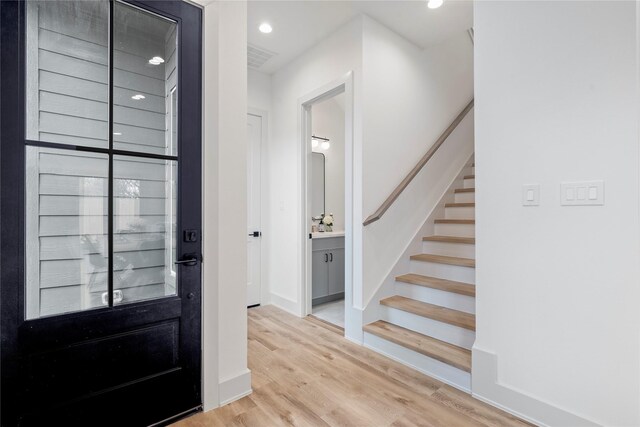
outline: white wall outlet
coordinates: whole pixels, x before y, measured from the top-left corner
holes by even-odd
[[[567,182],[561,182],[561,205],[566,206],[604,205],[604,181],[600,180],[593,181]]]
[[[532,184],[530,185],[523,185],[523,197],[522,202],[523,206],[539,206],[540,202],[540,184]]]

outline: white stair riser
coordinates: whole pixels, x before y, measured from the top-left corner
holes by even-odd
[[[475,332],[467,329],[431,319],[393,308],[381,305],[380,309],[381,319],[393,324],[454,345],[468,349],[471,349],[475,340]]]
[[[434,226],[435,235],[444,236],[471,237],[475,237],[475,224],[456,224],[436,223]]]
[[[369,348],[388,357],[427,375],[435,378],[466,392],[470,392],[471,388],[471,375],[467,372],[454,367],[391,342],[372,334],[364,332],[364,346]]]
[[[475,207],[446,207],[445,210],[445,219],[475,219]]]
[[[423,253],[441,255],[469,258],[475,259],[475,245],[469,244],[452,243],[428,241],[423,241]]]
[[[474,203],[475,201],[475,192],[464,192],[462,193],[454,193],[454,201],[457,203]]]
[[[475,268],[452,265],[412,260],[410,263],[410,267],[411,273],[466,283],[475,284]]]
[[[464,188],[475,188],[475,179],[473,178],[469,179],[464,179]]]
[[[402,282],[396,282],[395,287],[395,294],[412,299],[456,310],[474,314],[475,312],[475,298],[473,297],[445,291],[417,285],[409,284]]]

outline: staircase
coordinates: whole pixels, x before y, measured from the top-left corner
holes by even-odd
[[[447,196],[440,202],[445,217],[433,220],[434,234],[422,238],[422,253],[410,256],[410,272],[397,276],[394,286],[395,295],[379,300],[380,319],[364,326],[364,344],[378,351],[465,391],[471,391],[471,348],[475,339],[475,167],[471,161],[462,171],[462,187],[453,189],[453,197]]]

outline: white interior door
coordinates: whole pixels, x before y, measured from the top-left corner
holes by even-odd
[[[247,223],[248,227],[247,254],[247,305],[250,306],[256,305],[261,303],[261,202],[261,156],[262,134],[262,117],[250,114],[248,116],[248,168],[247,187],[248,202]]]

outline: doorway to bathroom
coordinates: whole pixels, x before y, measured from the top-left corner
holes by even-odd
[[[311,177],[312,249],[311,279],[312,297],[312,315],[331,324],[344,328],[344,287],[345,283],[344,258],[344,205],[344,153],[344,97],[344,92],[312,105],[311,110],[312,119],[311,123],[312,133],[311,141],[312,157],[310,172]]]
[[[345,307],[351,303],[350,293],[351,253],[350,249],[352,222],[350,218],[351,206],[349,157],[351,158],[352,144],[351,107],[350,75],[345,80],[320,90],[307,102],[302,104],[303,109],[302,126],[303,160],[305,185],[303,233],[308,237],[304,246],[304,270],[303,290],[306,314],[344,330],[346,324]]]

